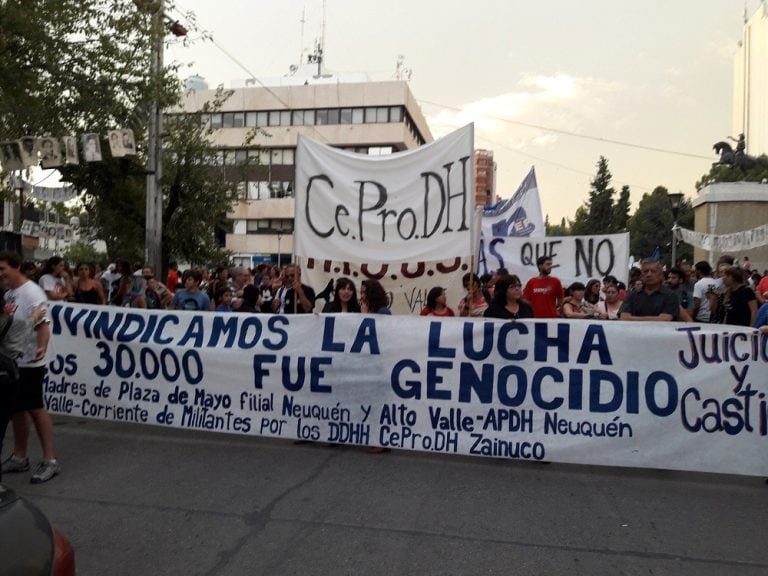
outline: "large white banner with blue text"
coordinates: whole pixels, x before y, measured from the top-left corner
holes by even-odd
[[[511,274],[517,274],[524,282],[538,274],[536,262],[540,256],[550,256],[553,261],[552,275],[558,277],[566,288],[571,282],[578,281],[585,283],[592,278],[601,279],[608,275],[613,275],[620,281],[626,282],[629,268],[629,233],[617,234],[582,236],[567,236],[532,238],[482,238],[478,260],[478,270],[480,274],[493,271],[499,268],[507,268]]]
[[[240,434],[512,459],[703,471],[768,476],[768,339],[754,330],[678,323],[636,323],[551,320],[512,322],[346,314],[293,316],[151,311],[52,303],[50,311],[55,348],[45,385],[45,403],[52,412],[80,417]]]
[[[296,256],[321,258],[345,262],[398,262],[436,260],[471,255],[471,234],[474,200],[473,128],[471,124],[434,142],[412,150],[381,156],[369,156],[341,150],[298,136],[296,166],[294,252]]]

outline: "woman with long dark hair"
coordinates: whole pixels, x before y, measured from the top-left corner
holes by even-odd
[[[85,263],[79,263],[76,268],[77,274],[77,279],[74,286],[74,298],[76,302],[94,304],[105,304],[106,300],[102,284],[93,277],[94,271],[92,265]]]
[[[336,280],[333,300],[326,303],[323,309],[323,313],[357,313],[361,312],[361,307],[358,301],[356,288],[354,282],[346,277],[341,277]]]
[[[360,299],[361,311],[364,313],[370,313],[391,315],[388,298],[386,293],[383,287],[379,281],[374,279],[366,279],[361,284],[361,294]]]

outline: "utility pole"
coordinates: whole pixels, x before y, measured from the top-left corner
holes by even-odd
[[[151,25],[151,63],[150,72],[153,94],[150,110],[148,132],[146,207],[145,264],[152,266],[157,274],[162,274],[162,217],[163,207],[161,182],[162,178],[162,113],[159,103],[159,94],[161,90],[163,74],[164,24],[163,2],[158,2],[153,5]]]

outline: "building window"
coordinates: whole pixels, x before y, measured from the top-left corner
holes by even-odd
[[[251,219],[246,221],[246,233],[251,234],[277,234],[275,233],[289,234],[293,233],[293,219],[284,219],[274,218],[272,219]]]
[[[245,112],[235,112],[233,116],[233,127],[238,128],[244,127],[245,123]]]
[[[316,125],[328,125],[328,109],[316,110]]]
[[[246,165],[248,161],[248,155],[247,150],[243,149],[239,149],[235,151],[235,161],[237,165]]]
[[[362,124],[364,121],[364,108],[353,108],[352,111],[352,124]]]
[[[280,111],[280,125],[283,126],[290,126],[291,124],[291,111]]]
[[[255,112],[247,112],[245,115],[245,126],[248,127],[256,127],[257,125],[257,113]]]
[[[280,118],[280,112],[278,111],[271,111],[267,114],[269,114],[268,123],[269,126],[279,126]]]
[[[365,123],[375,123],[376,121],[376,109],[374,108],[366,108],[365,111]]]
[[[391,106],[390,109],[390,122],[398,123],[403,121],[403,110],[401,106]]]
[[[389,120],[389,107],[376,107],[376,123],[387,123]]]
[[[271,151],[271,163],[274,167],[274,165],[283,165],[283,150],[278,148],[272,148]]]
[[[352,124],[352,108],[344,108],[340,110],[340,124]]]
[[[295,151],[291,148],[287,148],[289,149],[284,149],[283,154],[283,165],[293,165],[295,162]]]
[[[340,120],[340,118],[339,109],[332,109],[328,110],[328,124],[331,125],[338,125]]]
[[[230,128],[234,127],[234,113],[230,112],[226,113],[222,113],[222,128]]]
[[[264,111],[260,112],[257,112],[256,126],[260,127],[264,127],[268,125],[268,112]]]
[[[210,125],[212,129],[218,129],[222,127],[222,114],[220,113],[215,113],[210,115]]]

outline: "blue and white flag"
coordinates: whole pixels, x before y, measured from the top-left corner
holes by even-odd
[[[482,223],[482,234],[484,238],[495,237],[545,237],[545,229],[535,172],[536,168],[532,167],[527,175],[511,198],[502,200],[493,206],[484,208]]]

